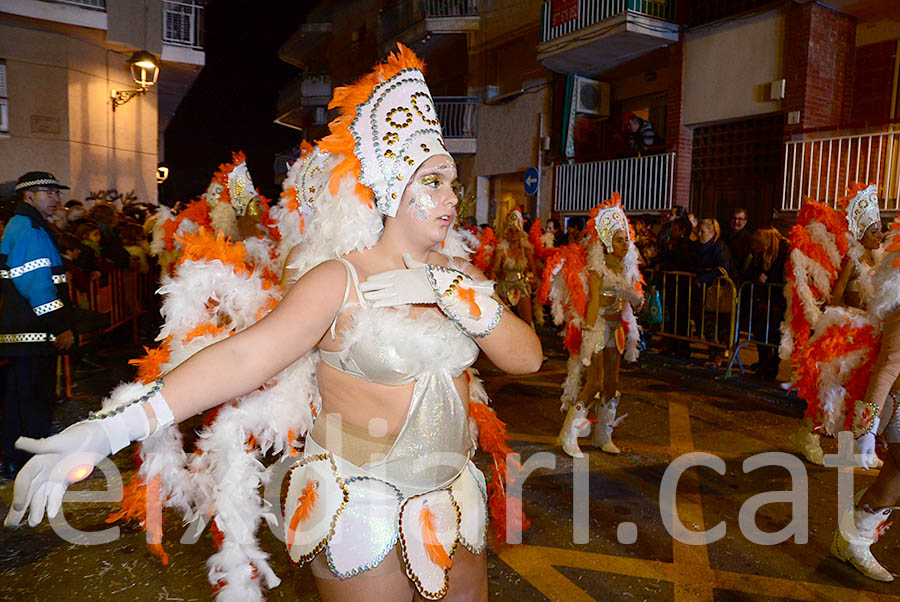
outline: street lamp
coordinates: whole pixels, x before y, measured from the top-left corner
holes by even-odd
[[[111,94],[113,111],[119,106],[124,104],[136,96],[145,93],[147,89],[156,83],[159,72],[159,65],[155,56],[148,51],[142,50],[133,53],[127,63],[130,68],[132,78],[138,88],[134,89],[118,90],[112,89]]]

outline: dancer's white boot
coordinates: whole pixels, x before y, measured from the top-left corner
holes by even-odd
[[[596,447],[600,447],[602,451],[612,454],[619,454],[620,450],[613,442],[611,436],[614,429],[627,415],[616,418],[617,406],[621,395],[618,391],[615,396],[609,399],[597,404],[596,414],[597,422],[592,440],[592,444]]]
[[[808,421],[804,420],[799,428],[788,437],[794,445],[810,463],[817,465],[824,465],[824,453],[820,444],[820,436],[812,431]]]
[[[866,576],[874,580],[885,582],[890,582],[894,580],[892,573],[879,563],[870,550],[870,546],[876,542],[879,536],[886,527],[887,521],[893,508],[889,507],[871,510],[866,507],[853,507],[844,512],[840,519],[838,528],[835,532],[830,552],[836,557],[851,564]]]
[[[580,403],[574,403],[569,406],[561,431],[558,436],[557,441],[564,451],[569,455],[575,458],[581,458],[585,456],[580,449],[578,443],[578,436],[584,437],[588,435],[590,430],[590,422],[587,418],[588,411],[586,406]]]

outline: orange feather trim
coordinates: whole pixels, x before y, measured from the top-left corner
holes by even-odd
[[[528,528],[530,523],[521,510],[521,502],[507,505],[507,457],[513,462],[513,450],[509,447],[506,426],[496,415],[493,409],[485,404],[476,402],[469,402],[469,416],[473,418],[478,426],[480,448],[490,454],[493,460],[492,477],[488,485],[489,497],[489,508],[495,530],[497,544],[506,542],[507,527],[508,523],[521,532]],[[514,511],[511,515],[506,514],[508,506]]]
[[[160,476],[156,476],[152,479],[149,488],[140,478],[136,472],[123,489],[123,498],[121,502],[119,511],[109,514],[105,522],[108,524],[117,522],[123,519],[138,522],[143,531],[149,531],[146,544],[151,554],[158,558],[163,566],[169,565],[169,558],[162,545],[162,524],[148,523],[146,513],[148,505],[160,505]]]
[[[419,519],[422,535],[422,540],[427,554],[430,560],[446,571],[450,569],[452,563],[443,546],[438,539],[435,530],[433,514],[428,506],[424,506],[420,512]]]
[[[361,164],[354,151],[355,143],[350,127],[357,115],[357,107],[367,101],[376,86],[408,68],[418,69],[424,72],[424,62],[416,56],[414,52],[398,42],[398,50],[389,55],[386,62],[375,66],[371,72],[363,76],[352,84],[336,88],[328,109],[339,109],[339,116],[329,123],[330,134],[319,142],[320,149],[342,157],[342,161],[334,167],[328,189],[335,195],[344,176],[351,175],[357,180],[355,191],[360,200],[371,208],[374,195],[371,189],[360,183]]]
[[[250,273],[247,263],[248,259],[244,245],[240,242],[233,243],[219,230],[214,237],[208,230],[202,229],[196,234],[186,234],[178,238],[183,245],[182,262],[190,260],[197,261],[208,261],[221,260],[224,264],[231,265],[238,273]]]
[[[304,487],[298,499],[298,505],[293,514],[290,522],[287,537],[287,545],[289,549],[293,544],[296,530],[301,523],[309,519],[313,511],[318,500],[319,494],[317,488],[319,483],[314,479],[309,479]]]
[[[860,182],[853,182],[845,187],[846,195],[836,200],[836,206],[844,211],[848,206],[851,199],[860,191],[868,187],[867,184]]]
[[[564,344],[565,349],[573,356],[579,354],[581,349],[583,337],[581,329],[570,323],[566,326]]]
[[[864,397],[873,366],[880,346],[880,335],[873,326],[869,325],[857,328],[841,325],[833,325],[828,327],[820,337],[802,348],[795,361],[795,387],[799,396],[807,401],[806,415],[816,427],[823,423],[823,412],[818,380],[820,373],[820,364],[854,352],[863,349],[865,353],[863,360],[850,376],[844,386],[847,393],[845,400],[846,407],[844,428],[852,429],[853,407],[856,401]]]
[[[224,327],[208,323],[204,323],[197,326],[185,335],[184,342],[186,343],[199,336],[207,336],[216,335],[224,331]]]
[[[183,210],[178,214],[177,219],[179,224],[186,219],[195,223],[201,228],[212,229],[210,213],[210,208],[209,204],[202,200],[196,200],[187,204]]]
[[[473,257],[473,264],[484,273],[489,272],[493,258],[493,254],[497,244],[497,239],[493,229],[490,227],[485,227],[482,231],[479,237],[479,246]]]
[[[178,227],[178,223],[176,219],[169,219],[161,225],[161,229],[165,243],[165,250],[170,251],[174,250],[175,236]]]
[[[169,346],[172,337],[170,335],[156,349],[151,349],[144,347],[145,353],[145,357],[128,360],[128,363],[138,368],[137,380],[145,384],[149,384],[158,378],[161,374],[161,365],[169,361],[171,350]]]
[[[535,257],[542,260],[552,251],[552,248],[545,249],[541,238],[543,233],[540,218],[537,218],[532,224],[529,230],[529,240],[532,245]]]
[[[459,286],[456,290],[457,296],[468,305],[468,313],[472,318],[477,319],[481,317],[482,313],[476,301],[474,289]]]
[[[295,212],[299,210],[299,201],[296,189],[292,186],[281,192],[280,196],[285,205],[286,209],[290,212]]]

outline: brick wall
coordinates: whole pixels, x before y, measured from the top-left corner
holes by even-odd
[[[809,3],[802,5],[792,4],[788,10],[787,26],[784,61],[785,66],[786,96],[783,105],[786,119],[788,112],[801,111],[801,124],[786,127],[788,133],[805,128],[838,125],[849,117],[852,104],[856,22],[854,18],[817,3]]]
[[[690,203],[691,165],[693,134],[691,129],[683,126],[683,100],[684,40],[670,46],[669,66],[672,71],[668,88],[667,111],[665,139],[667,144],[673,145],[676,153],[676,164],[674,178],[674,204],[688,207]]]
[[[890,116],[891,93],[895,55],[897,46],[896,39],[858,47],[856,48],[855,75],[853,90],[853,103],[849,121],[856,123],[878,123],[888,120]]]

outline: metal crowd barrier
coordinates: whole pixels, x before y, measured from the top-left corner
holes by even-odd
[[[744,282],[739,290],[736,322],[738,326],[734,334],[734,352],[731,358],[725,375],[725,379],[730,378],[735,362],[743,375],[744,369],[739,353],[746,345],[751,344],[760,347],[778,348],[780,344],[780,323],[783,318],[784,298],[784,283],[761,283]],[[781,316],[773,314],[779,311],[783,312]],[[774,326],[772,319],[773,315],[776,319]],[[759,312],[753,310],[761,308]],[[756,301],[765,302],[761,304]]]
[[[68,279],[69,287],[69,297],[73,307],[90,310],[99,318],[106,315],[107,321],[104,325],[86,332],[79,332],[78,339],[81,346],[93,341],[102,335],[130,323],[133,342],[138,343],[138,318],[153,307],[155,287],[158,275],[156,269],[145,273],[123,269],[116,269],[90,282],[88,291],[81,291],[76,288],[71,277]],[[71,357],[68,353],[61,356],[61,366],[64,379],[65,393],[68,398],[77,397],[72,393]]]
[[[668,338],[700,343],[732,352],[736,338],[737,318],[737,292],[734,282],[726,275],[721,276],[707,284],[701,283],[693,272],[645,270],[645,280],[650,284],[655,285],[660,297],[662,316],[659,324],[652,326],[642,325],[649,332]]]

